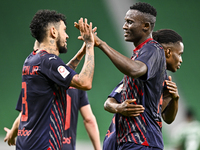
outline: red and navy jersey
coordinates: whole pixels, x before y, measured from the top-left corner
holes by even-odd
[[[77,128],[78,112],[80,109],[80,108],[89,104],[87,93],[86,91],[81,90],[71,87],[70,86],[68,90],[66,90],[66,104],[67,102],[66,112],[65,123],[63,141],[63,145],[62,149],[65,150],[75,150],[76,148],[76,134]],[[22,98],[20,93],[20,95],[16,108],[19,111],[21,111],[22,102]]]
[[[67,105],[66,116],[64,132],[63,145],[63,150],[75,150],[76,148],[76,134],[77,126],[78,112],[80,109],[80,108],[89,104],[87,93],[87,92],[82,90],[76,89],[72,87],[71,87],[66,91],[67,97]]]
[[[133,79],[126,75],[124,77],[120,103],[128,99],[136,99],[135,105],[139,104],[144,106],[145,110],[140,116],[136,117],[126,117],[119,114],[118,122],[117,127],[117,138],[118,144],[126,142],[133,142],[141,145],[155,147],[163,149],[163,140],[161,130],[162,125],[160,105],[162,101],[163,85],[166,74],[166,63],[164,51],[161,45],[152,39],[150,38],[145,41],[135,48],[133,52],[132,60],[137,60],[142,62],[146,64],[147,68],[147,73],[139,78]]]
[[[73,76],[77,73],[65,65],[65,64],[60,58],[53,54],[50,54],[45,51],[41,51],[36,54],[35,52],[31,53],[26,59],[23,66],[22,73],[22,87],[21,91],[22,103],[21,108],[19,105],[19,110],[22,109],[22,114],[18,130],[18,136],[16,144],[16,149],[25,150],[30,149],[35,150],[42,149],[46,150],[57,149],[61,149],[63,140],[65,123],[66,111],[66,89],[68,89]]]

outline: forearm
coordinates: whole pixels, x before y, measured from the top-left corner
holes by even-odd
[[[82,69],[79,75],[80,80],[81,78],[82,83],[84,82],[85,84],[89,86],[89,90],[90,88],[91,90],[93,77],[94,71],[94,48],[93,44],[89,44],[91,43],[87,44],[86,45],[86,52],[84,64]]]
[[[90,90],[92,87],[92,83],[94,71],[94,48],[93,44],[86,44],[86,50],[85,59],[82,69],[80,73],[74,76],[70,84],[70,86],[83,90]]]
[[[118,102],[113,98],[111,98],[111,97],[107,99],[104,104],[104,109],[109,112],[112,113],[117,113],[118,112],[117,108],[119,104],[120,103],[116,103]]]
[[[99,131],[95,117],[93,116],[91,120],[84,120],[84,124],[88,134],[90,138],[95,150],[101,150],[100,139]]]
[[[162,112],[164,112],[165,109],[172,99],[171,97],[165,97],[167,98],[163,98],[162,108]]]
[[[108,56],[113,63],[118,69],[120,71],[124,74],[125,74],[133,78],[137,78],[145,74],[147,70],[147,68],[145,64],[141,62],[137,61],[133,61],[133,60],[123,55],[109,46],[105,42],[101,41],[98,47]]]
[[[85,46],[85,42],[84,42],[81,48],[77,53],[66,65],[70,67],[71,69],[75,70],[82,59],[85,54],[86,47]]]
[[[169,102],[168,106],[167,106],[162,114],[163,119],[166,123],[171,124],[174,120],[178,111],[178,101],[179,97],[175,98],[177,99],[173,99]]]
[[[17,137],[18,129],[20,121],[21,115],[21,113],[20,113],[14,122],[12,126],[11,131],[13,133],[13,137]]]

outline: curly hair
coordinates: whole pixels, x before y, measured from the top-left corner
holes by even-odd
[[[157,12],[155,8],[149,4],[147,3],[137,2],[139,3],[137,3],[130,7],[130,9],[132,9],[137,10],[141,12],[150,14],[154,16],[155,18],[157,16]]]
[[[44,38],[46,35],[46,30],[50,22],[51,23],[52,23],[56,25],[62,20],[65,24],[66,23],[65,19],[66,19],[64,15],[60,13],[58,13],[54,10],[39,10],[34,16],[30,24],[31,35],[36,39],[39,41],[37,42],[42,42]]]
[[[163,29],[156,31],[152,33],[153,39],[157,41],[158,43],[163,44],[167,44],[179,42],[182,42],[182,38],[178,33],[173,30],[169,29]]]

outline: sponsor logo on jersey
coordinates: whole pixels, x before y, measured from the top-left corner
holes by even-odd
[[[49,57],[49,60],[53,59],[57,59],[54,55],[53,57]]]
[[[66,138],[68,137],[64,137],[63,140],[63,144],[71,144],[71,137]]]
[[[31,134],[32,130],[25,130],[25,128],[21,129],[23,130],[18,130],[18,136],[29,136]]]
[[[58,70],[58,71],[64,79],[65,78],[68,76],[69,72],[64,66],[59,66],[57,70]]]

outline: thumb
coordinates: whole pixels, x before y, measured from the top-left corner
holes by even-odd
[[[135,99],[127,99],[127,101],[129,104],[135,102],[137,100]]]
[[[82,36],[78,36],[79,41],[80,40],[83,40],[83,37]]]
[[[96,32],[97,28],[98,27],[94,27],[92,30],[94,31],[92,32]]]
[[[4,127],[4,131],[8,132],[10,130],[6,127]]]
[[[172,77],[171,76],[168,77],[170,82],[171,80],[172,82]]]

